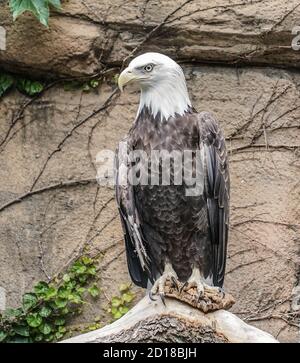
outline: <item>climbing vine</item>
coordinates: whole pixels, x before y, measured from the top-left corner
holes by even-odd
[[[44,281],[39,282],[34,286],[33,291],[23,294],[21,307],[14,309],[6,309],[0,316],[0,342],[49,342],[56,341],[62,338],[67,331],[66,324],[71,317],[79,313],[88,296],[90,296],[95,299],[99,296],[100,292],[99,288],[94,280],[96,275],[96,270],[95,261],[87,256],[82,256],[61,276],[48,283]]]
[[[110,302],[108,309],[108,311],[111,315],[114,321],[120,318],[128,312],[130,308],[131,304],[135,297],[135,295],[131,290],[131,284],[122,284],[119,288],[119,293],[117,296],[113,296]]]
[[[31,97],[36,95],[42,92],[44,88],[44,84],[38,81],[31,80],[14,76],[10,74],[2,73],[0,73],[0,98],[9,90],[15,87],[16,88],[22,93]]]
[[[25,12],[31,12],[44,26],[48,27],[48,24],[50,9],[52,7],[58,10],[61,10],[61,4],[60,0],[9,0],[9,4],[14,20],[16,20],[19,16]]]

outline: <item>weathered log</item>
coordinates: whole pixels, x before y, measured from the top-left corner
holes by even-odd
[[[130,343],[137,342],[166,342],[170,343],[213,342],[243,342],[247,343],[256,342],[265,342],[274,343],[278,341],[269,334],[247,324],[230,312],[225,310],[219,310],[211,312],[205,314],[200,310],[178,300],[167,297],[164,305],[160,299],[153,301],[146,295],[137,305],[121,318],[113,323],[100,329],[68,339],[62,342],[73,343],[96,343],[111,342],[109,343],[122,342]]]

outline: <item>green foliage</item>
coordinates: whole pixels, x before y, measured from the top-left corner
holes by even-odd
[[[25,94],[30,96],[34,96],[42,92],[43,88],[44,88],[43,84],[37,81],[27,80],[29,79],[24,79],[18,78],[16,84],[17,88],[20,92],[25,93]]]
[[[14,78],[10,75],[6,74],[1,74],[0,72],[0,97],[9,89],[13,86],[14,82]]]
[[[100,83],[100,81],[96,79],[92,79],[87,81],[74,80],[70,81],[66,81],[64,84],[64,90],[67,91],[81,90],[85,92],[89,92],[99,87]]]
[[[10,0],[9,4],[11,11],[13,15],[13,19],[15,20],[22,14],[27,11],[33,13],[38,20],[45,26],[48,27],[49,11],[49,7],[51,6],[59,10],[61,9],[61,5],[60,0]]]
[[[96,283],[88,284],[95,278],[96,272],[96,267],[94,262],[90,257],[84,256],[77,260],[61,278],[58,278],[51,282],[42,281],[36,284],[31,292],[24,294],[21,307],[17,309],[6,309],[0,317],[0,342],[51,342],[61,339],[67,331],[65,326],[68,319],[75,314],[80,312],[80,309],[85,302],[85,298],[89,295],[94,299],[101,293]],[[92,326],[97,328],[98,324]]]
[[[113,296],[110,302],[110,307],[109,305],[108,311],[111,315],[114,321],[120,318],[128,312],[131,305],[135,297],[135,295],[131,290],[131,284],[121,284],[119,288],[120,294],[117,296]]]
[[[14,86],[22,93],[26,94],[28,96],[32,96],[30,97],[37,95],[43,91],[44,87],[44,85],[40,82],[22,78],[8,74],[2,73],[0,73],[0,99],[4,94],[4,93],[10,89]]]

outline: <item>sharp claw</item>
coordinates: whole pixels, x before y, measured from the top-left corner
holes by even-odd
[[[184,289],[187,285],[187,280],[182,286],[180,289],[179,293],[181,294]]]
[[[165,308],[166,306],[165,297],[163,293],[161,293],[159,294],[163,304],[164,304]]]
[[[155,301],[157,300],[153,297],[153,294],[151,290],[149,292],[149,296],[150,300]]]
[[[172,276],[171,279],[173,283],[175,288],[178,290],[178,284],[174,276]]]

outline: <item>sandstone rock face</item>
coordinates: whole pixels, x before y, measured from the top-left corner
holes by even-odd
[[[292,29],[296,26],[300,16],[300,7],[297,0],[288,1],[274,0],[265,1],[261,0],[251,1],[232,0],[228,1],[216,0],[209,2],[202,0],[143,1],[137,0],[126,2],[119,0],[113,1],[73,0],[64,3],[63,11],[54,13],[50,21],[50,29],[46,30],[30,15],[25,15],[13,23],[8,8],[2,5],[0,16],[0,24],[7,29],[7,50],[0,53],[1,65],[14,71],[47,76],[91,75],[98,72],[104,64],[120,64],[127,55],[155,28],[160,27],[148,41],[143,44],[139,51],[154,50],[161,50],[179,60],[190,62],[208,62],[232,64],[258,64],[282,66],[299,67],[300,63],[299,54],[292,49]]]
[[[13,24],[7,8],[0,9],[0,24],[7,29],[7,51],[0,51],[0,67],[19,73],[37,77],[90,76],[104,69],[119,66],[139,43],[145,41],[137,52],[151,50],[163,52],[182,62],[193,104],[199,111],[206,110],[213,112],[222,126],[227,137],[230,160],[232,193],[230,239],[225,287],[238,301],[232,311],[248,322],[271,333],[281,341],[297,341],[299,330],[291,312],[292,292],[297,283],[297,273],[299,269],[299,166],[300,77],[298,72],[300,53],[291,49],[292,29],[299,19],[300,11],[296,1],[227,1],[170,1],[112,1],[74,0],[64,4],[62,13],[52,13],[49,30],[42,27],[29,15],[24,15]],[[132,124],[138,104],[138,93],[130,89],[123,95],[116,94],[105,109],[89,116],[106,101],[116,87],[110,76],[99,88],[87,93],[80,90],[66,91],[61,80],[32,101],[14,90],[0,99],[0,288],[6,290],[7,306],[19,305],[21,295],[35,283],[53,276],[75,256],[83,245],[88,244],[90,252],[103,251],[103,257],[99,263],[101,285],[108,298],[116,293],[118,285],[129,280],[120,225],[111,187],[100,186],[95,182],[97,153],[104,149],[113,150]],[[85,324],[100,315],[103,322],[110,320],[105,311],[107,301],[104,293],[98,302],[85,306],[83,314],[75,324]],[[148,38],[144,38],[165,19],[164,23]],[[21,195],[25,195],[22,202],[16,203]],[[136,289],[139,298],[144,291]],[[57,183],[57,188],[46,189]]]

